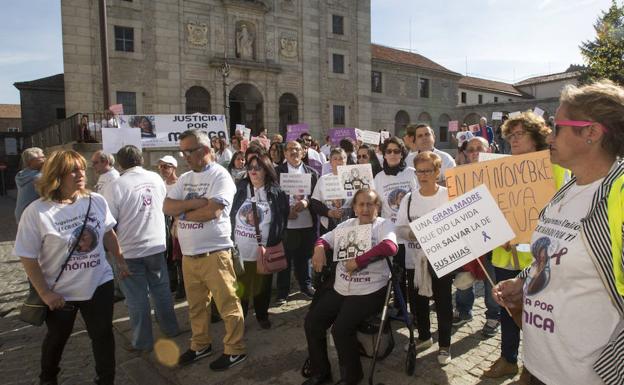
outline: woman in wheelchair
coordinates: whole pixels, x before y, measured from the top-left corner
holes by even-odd
[[[336,233],[339,229],[368,224],[372,225],[371,238],[371,248],[355,258],[337,262],[333,288],[318,291],[305,320],[305,329],[310,361],[310,377],[302,385],[318,385],[332,382],[331,366],[328,358],[326,330],[333,325],[332,334],[338,354],[341,379],[337,384],[359,384],[363,377],[363,373],[356,334],[358,326],[372,315],[381,311],[385,299],[386,287],[391,273],[384,258],[394,256],[398,249],[393,222],[378,217],[381,207],[380,196],[373,190],[359,190],[353,198],[352,205],[356,217],[341,223],[336,229],[325,234],[316,242],[313,258],[313,267],[316,272],[321,272],[326,263],[326,250],[333,249]]]

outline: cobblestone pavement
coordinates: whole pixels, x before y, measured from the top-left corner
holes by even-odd
[[[131,334],[125,305],[122,301],[115,305],[114,321],[117,368],[116,384],[187,385],[204,383],[217,384],[263,384],[289,385],[302,383],[301,367],[307,356],[303,324],[309,302],[296,293],[285,306],[270,309],[273,326],[270,330],[261,330],[253,316],[246,319],[246,338],[249,354],[247,361],[225,372],[212,372],[207,365],[222,352],[223,322],[212,326],[214,357],[204,359],[183,368],[171,368],[163,363],[188,348],[190,336],[186,302],[176,303],[176,313],[184,333],[171,340],[163,339],[153,353],[130,354],[120,346],[128,343]],[[454,331],[451,350],[453,358],[452,363],[442,369],[437,362],[437,344],[418,354],[416,374],[410,378],[404,373],[405,355],[403,347],[407,342],[407,329],[395,320],[393,324],[396,345],[391,355],[376,365],[375,383],[396,384],[458,385],[479,384],[512,384],[518,377],[489,380],[481,378],[482,371],[500,356],[500,335],[487,339],[482,337],[480,331],[485,320],[483,299],[481,294],[476,300],[473,320]],[[41,342],[46,329],[27,326],[15,317],[16,309],[26,289],[25,277],[20,264],[10,257],[12,241],[4,239],[0,246],[0,302],[0,309],[6,316],[0,320],[0,384],[36,384],[38,372]],[[82,320],[78,317],[71,337],[65,349],[59,383],[65,385],[93,383],[94,367],[89,340]],[[0,197],[0,215],[4,218],[13,218],[11,200]],[[5,220],[0,225],[4,237],[15,235],[15,223]],[[330,347],[330,358],[333,364],[334,378],[338,380],[336,350]],[[367,378],[371,360],[363,359],[364,372]],[[432,329],[436,329],[435,313],[431,313]]]

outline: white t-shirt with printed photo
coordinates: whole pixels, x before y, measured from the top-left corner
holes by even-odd
[[[51,288],[61,268],[77,239],[84,222],[89,203],[89,197],[83,197],[71,204],[64,204],[38,199],[27,207],[21,218],[12,255],[38,260],[47,284]],[[104,198],[96,193],[92,193],[92,202],[87,223],[77,246],[59,280],[53,290],[67,301],[82,301],[91,299],[97,287],[113,279],[112,269],[106,259],[103,243],[104,234],[113,228],[116,223]]]
[[[409,226],[410,220],[413,221],[448,202],[448,190],[444,187],[440,185],[438,191],[432,196],[423,196],[420,192],[418,188],[413,190],[402,199],[396,221],[396,226]],[[424,252],[421,248],[419,242],[404,239],[405,249],[405,260],[406,268],[415,268],[418,259],[425,256]],[[411,196],[410,212],[408,217],[408,205]]]
[[[331,200],[325,199],[325,186],[327,179],[333,177],[337,177],[332,173],[323,175],[319,178],[316,185],[311,198],[318,200],[331,210],[334,209],[343,209],[343,216],[342,220],[349,218],[351,211],[351,205],[352,199],[341,199]],[[319,216],[320,223],[326,230],[329,226],[329,217]]]
[[[118,223],[116,233],[125,258],[130,259],[150,256],[166,250],[166,235],[163,205],[166,194],[165,184],[159,175],[154,172],[146,170],[141,167],[134,167],[125,171],[120,177],[106,186],[102,192],[108,203],[111,213]]]
[[[589,185],[573,185],[562,199],[546,208],[543,219],[539,220],[531,240],[531,251],[534,257],[530,276],[525,279],[524,288],[523,329],[523,349],[524,363],[530,372],[546,384],[603,384],[592,367],[609,340],[620,320],[619,314],[613,305],[583,240],[581,219],[587,216],[593,195],[603,180],[601,179]]]
[[[173,189],[169,191],[167,197],[176,200],[188,200],[196,198],[213,199],[225,206],[219,218],[204,222],[196,222],[180,219],[178,221],[178,238],[183,255],[193,255],[205,253],[232,247],[231,234],[231,225],[229,215],[236,187],[228,171],[218,164],[213,162],[201,172],[190,171],[181,175]]]
[[[383,258],[369,264],[366,268],[349,273],[345,267],[345,260],[337,263],[334,287],[337,293],[345,296],[350,295],[365,295],[373,293],[386,286],[390,275],[390,271],[385,258]],[[375,246],[385,239],[397,243],[396,235],[394,231],[394,224],[390,221],[379,217],[372,223],[372,240],[371,245]],[[352,227],[360,224],[358,218],[353,218],[339,224],[336,229],[346,227]],[[332,230],[321,237],[332,247],[334,247],[334,238],[335,230]]]
[[[394,223],[403,197],[418,186],[418,184],[413,167],[407,167],[395,176],[388,175],[383,171],[379,172],[374,179],[374,184],[376,192],[381,196],[382,202],[382,211],[380,216],[390,220]],[[402,244],[402,239],[398,241]]]
[[[258,246],[255,228],[255,219],[253,213],[253,206],[250,191],[250,186],[247,187],[247,197],[244,203],[240,207],[236,214],[234,234],[235,238],[235,243],[237,246],[242,260],[247,261],[256,261],[258,256]],[[265,188],[254,189],[254,199],[256,200],[257,214],[259,221],[259,227],[261,235],[261,244],[266,245],[268,238],[272,216]]]

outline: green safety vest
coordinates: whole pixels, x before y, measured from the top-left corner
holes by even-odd
[[[624,191],[624,176],[620,176],[613,184],[607,200],[607,210],[611,240],[611,247],[616,286],[617,290],[620,295],[624,296],[624,269],[622,265],[624,257],[622,247],[622,239],[624,222],[623,218],[624,206],[624,199],[621,198]]]

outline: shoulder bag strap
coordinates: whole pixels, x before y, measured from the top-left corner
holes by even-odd
[[[408,222],[410,222],[411,224],[412,220],[410,214],[411,205],[413,192],[411,192],[409,193],[407,209],[407,214]]]
[[[52,286],[53,289],[59,280],[66,266],[77,247],[80,241],[82,235],[86,226],[90,212],[92,200],[91,194],[89,194],[89,202],[87,212],[82,226],[79,234],[68,255],[66,259],[62,265],[61,269],[56,278]]]
[[[259,227],[259,219],[257,213],[257,208],[256,201],[254,193],[254,186],[250,182],[249,186],[251,194],[252,209],[253,211],[254,225],[256,234],[256,238],[258,245],[261,245],[261,235]]]

